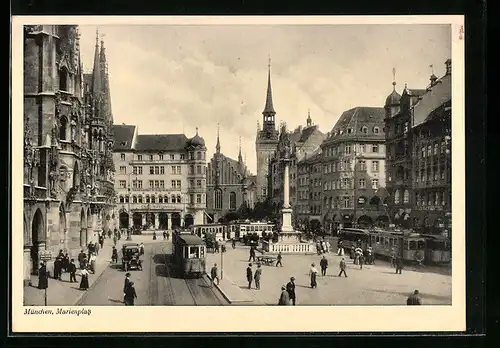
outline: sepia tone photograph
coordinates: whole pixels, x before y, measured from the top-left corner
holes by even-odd
[[[452,271],[452,237],[459,239],[460,254],[465,239],[464,226],[452,231],[452,129],[463,122],[463,111],[452,110],[452,78],[455,73],[451,42],[463,32],[450,23],[378,24],[361,23],[309,24],[164,24],[88,23],[76,20],[72,23],[23,24],[22,42],[23,140],[23,232],[22,251],[22,305],[28,314],[52,307],[86,310],[90,307],[165,306],[450,306],[455,302]]]

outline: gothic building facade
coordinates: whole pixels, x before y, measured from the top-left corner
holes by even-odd
[[[207,217],[206,222],[210,223],[217,222],[227,214],[231,212],[235,212],[243,207],[253,209],[256,201],[256,188],[255,177],[250,174],[241,154],[241,145],[238,156],[238,161],[224,155],[221,151],[220,137],[218,132],[217,136],[216,151],[208,164],[207,177]]]
[[[92,74],[84,74],[80,54],[79,32],[77,25],[34,25],[24,27],[24,280],[27,285],[32,274],[36,274],[41,260],[49,258],[48,254],[54,255],[61,249],[72,257],[76,257],[78,252],[91,241],[96,241],[97,233],[115,229],[117,215],[114,209],[114,168],[112,154],[113,135],[111,126],[113,122],[110,99],[109,80],[104,44],[97,39]],[[48,268],[52,267],[53,258],[48,263]]]

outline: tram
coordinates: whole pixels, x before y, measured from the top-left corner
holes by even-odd
[[[236,225],[236,234],[235,238],[242,240],[246,234],[256,234],[260,239],[263,233],[272,233],[275,226],[274,224],[266,222],[243,222],[245,223],[240,223]]]
[[[188,231],[175,231],[172,235],[172,250],[173,262],[176,273],[184,278],[193,277],[202,277],[206,272],[206,246],[203,240],[198,236]]]
[[[449,243],[444,237],[431,235],[425,235],[411,232],[395,231],[391,231],[376,229],[365,229],[345,228],[340,230],[338,235],[343,241],[344,248],[356,247],[359,240],[364,250],[371,245],[375,257],[390,259],[393,253],[402,256],[403,260],[407,262],[430,263],[437,264],[450,262],[450,252]]]
[[[217,240],[227,240],[231,238],[231,232],[227,225],[223,224],[203,224],[201,225],[194,225],[190,227],[190,230],[196,235],[202,239],[206,234],[213,234]]]

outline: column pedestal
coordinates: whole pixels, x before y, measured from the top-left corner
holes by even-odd
[[[154,228],[158,230],[159,228],[159,213],[154,213],[155,220],[154,227]]]

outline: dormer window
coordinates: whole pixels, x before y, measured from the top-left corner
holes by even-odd
[[[379,133],[379,127],[374,127],[373,130],[374,133],[377,134]]]
[[[347,134],[351,134],[352,132],[352,128],[347,128]]]
[[[365,126],[364,125],[361,129],[361,132],[365,134],[368,132],[368,128]]]

